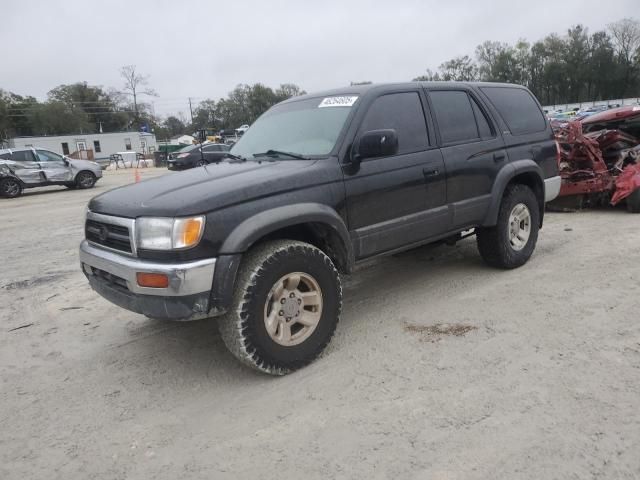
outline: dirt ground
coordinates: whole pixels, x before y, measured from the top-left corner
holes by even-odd
[[[473,479],[640,479],[640,325],[638,307],[640,276],[640,217],[619,209],[548,215],[533,259],[520,270],[505,272],[490,269],[482,264],[472,238],[452,247],[423,248],[366,264],[345,281],[344,312],[335,337],[324,356],[311,366],[284,378],[270,378],[242,367],[225,351],[214,321],[175,323],[152,321],[112,305],[93,292],[80,271],[77,252],[87,199],[114,186],[134,181],[131,170],[109,173],[93,191],[60,191],[59,187],[30,191],[20,199],[0,201],[1,241],[0,305],[0,477],[4,479],[406,479],[462,480]],[[142,171],[143,179],[165,172]]]

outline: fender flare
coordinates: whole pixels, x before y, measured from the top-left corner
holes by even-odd
[[[340,240],[345,251],[348,267],[354,264],[354,255],[347,228],[343,220],[336,211],[327,205],[316,203],[300,203],[282,206],[260,212],[246,219],[234,228],[224,241],[220,249],[220,254],[227,254],[242,253],[249,249],[254,243],[264,236],[283,228],[308,223],[319,223],[330,227],[337,235]]]
[[[542,170],[538,164],[532,159],[523,159],[508,163],[499,171],[494,182],[491,194],[491,202],[488,211],[481,226],[492,226],[496,224],[499,210],[503,195],[507,185],[515,176],[525,173],[531,173],[535,174],[542,189],[542,196],[543,200],[540,206],[541,211],[540,222],[542,224],[544,208],[544,175]]]

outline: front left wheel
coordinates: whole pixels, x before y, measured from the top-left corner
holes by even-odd
[[[320,250],[312,245],[297,241],[279,240],[260,244],[246,254],[238,274],[233,303],[229,312],[219,319],[219,329],[223,340],[231,352],[243,363],[255,369],[273,375],[284,375],[305,366],[317,358],[331,340],[339,319],[342,293],[339,276],[331,260]]]
[[[88,171],[82,171],[77,174],[75,182],[76,187],[80,189],[86,189],[91,188],[95,185],[96,181],[96,176],[92,172]]]

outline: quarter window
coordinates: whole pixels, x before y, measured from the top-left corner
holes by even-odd
[[[478,140],[480,137],[472,106],[469,97],[465,91],[431,91],[430,95],[442,140],[444,144]]]
[[[428,145],[428,139],[427,128],[420,98],[417,92],[405,92],[384,95],[376,99],[370,107],[361,126],[361,133],[372,130],[387,129],[395,129],[398,139],[398,154],[414,152],[426,149]]]
[[[511,133],[515,135],[538,132],[545,130],[546,126],[546,121],[540,108],[534,98],[529,91],[521,88],[505,87],[482,87],[481,90],[489,99],[504,120]]]

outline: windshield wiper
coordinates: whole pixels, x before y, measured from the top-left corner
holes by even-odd
[[[224,156],[221,158],[231,158],[235,160],[242,161],[246,161],[248,160],[244,157],[240,155],[236,155],[232,153],[228,152],[225,152]]]
[[[304,160],[308,160],[309,158],[303,155],[297,153],[281,151],[277,150],[270,149],[265,152],[252,154],[255,157],[260,157],[265,156],[272,157],[283,156],[287,156],[292,158]]]

